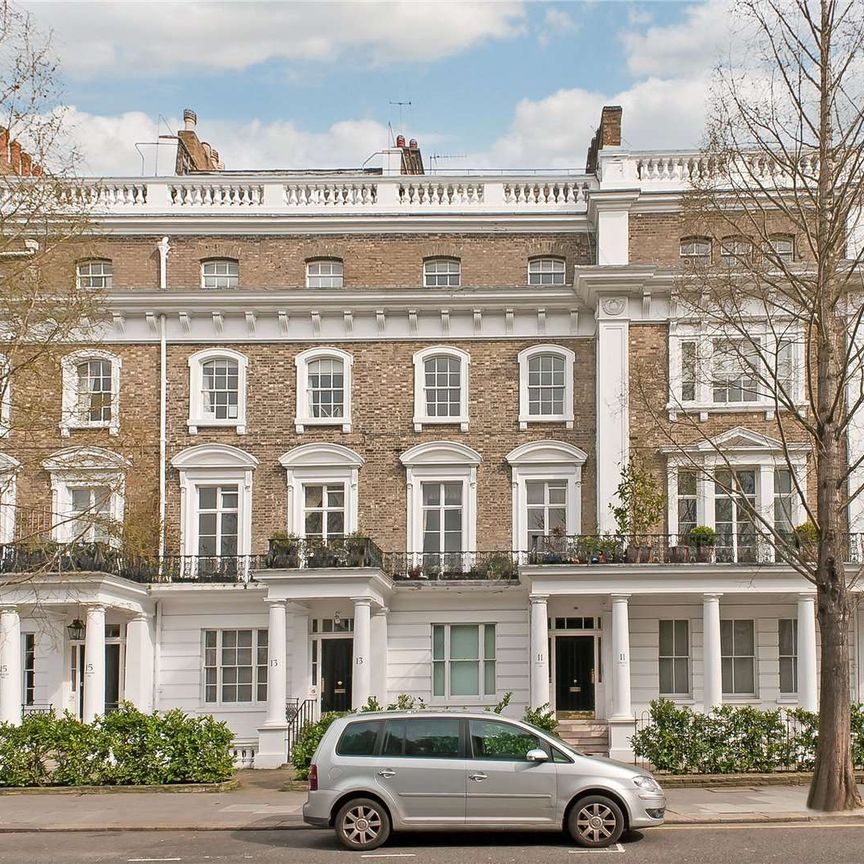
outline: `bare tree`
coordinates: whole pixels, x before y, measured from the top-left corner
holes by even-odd
[[[691,404],[696,390],[731,409],[766,406],[766,422],[781,443],[790,481],[788,496],[806,516],[806,526],[795,526],[756,505],[752,491],[743,487],[730,462],[710,477],[747,517],[751,539],[770,545],[770,558],[786,562],[815,585],[822,646],[818,750],[808,805],[819,810],[844,810],[860,806],[851,757],[849,634],[853,607],[850,590],[858,572],[847,572],[850,556],[849,505],[862,493],[858,477],[864,454],[847,452],[848,435],[864,403],[861,246],[852,241],[864,201],[864,5],[858,0],[736,0],[734,48],[718,69],[710,102],[706,145],[692,172],[692,189],[684,197],[688,260],[674,299],[679,319],[690,319],[703,337],[687,346],[673,368],[674,422],[664,425],[670,441],[686,454],[685,443],[712,440]],[[807,458],[807,471],[799,470],[802,450]],[[718,446],[714,462],[727,458]]]

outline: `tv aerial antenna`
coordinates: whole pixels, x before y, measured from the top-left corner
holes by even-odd
[[[412,107],[412,102],[410,101],[389,100],[389,105],[399,107],[399,125],[400,133],[404,135],[404,130],[403,126],[404,120],[404,109]]]

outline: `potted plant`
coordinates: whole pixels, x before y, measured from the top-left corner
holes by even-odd
[[[266,568],[275,569],[293,569],[299,567],[299,553],[301,541],[296,535],[285,532],[275,532],[269,539],[269,549],[265,561]]]
[[[554,564],[565,563],[565,554],[567,542],[566,531],[560,527],[554,527],[549,535],[543,538],[543,548],[542,563],[547,564]]]
[[[815,525],[812,522],[808,521],[793,528],[792,534],[792,538],[796,547],[799,551],[802,558],[807,561],[815,561],[817,554],[817,549],[819,538],[819,534]]]
[[[697,525],[690,529],[687,536],[689,546],[694,549],[696,561],[700,563],[710,563],[713,556],[713,549],[716,543],[716,533],[714,529],[709,526],[701,525]]]
[[[485,562],[484,569],[484,577],[490,579],[498,579],[507,580],[516,578],[516,567],[512,556],[505,553],[494,553],[489,555]]]
[[[374,560],[374,545],[368,536],[360,532],[355,532],[347,535],[338,542],[344,553],[344,566],[351,567],[364,567],[373,566],[381,562]]]
[[[627,542],[626,557],[628,563],[645,563],[651,560],[652,550],[649,533],[662,518],[665,505],[665,496],[658,486],[654,475],[645,465],[641,458],[634,453],[630,460],[621,470],[621,479],[616,491],[618,503],[610,505],[616,520],[619,532]]]

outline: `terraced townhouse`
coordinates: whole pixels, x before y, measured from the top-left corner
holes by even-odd
[[[691,465],[725,453],[757,505],[791,527],[800,522],[771,407],[723,368],[705,383],[687,375],[699,341],[710,337],[674,303],[683,259],[724,254],[684,231],[680,200],[698,153],[635,152],[622,145],[620,108],[606,107],[583,171],[426,173],[418,144],[400,137],[365,169],[228,171],[198,135],[193,111],[177,136],[175,175],[86,181],[99,235],[58,262],[57,279],[75,274],[81,289],[104,288],[111,316],[97,344],[70,345],[52,380],[52,430],[23,445],[14,430],[1,440],[3,581],[0,585],[0,719],[16,723],[29,710],[70,710],[87,721],[127,699],[143,710],[178,708],[228,721],[242,765],[281,765],[300,724],[311,717],[408,694],[431,706],[490,706],[511,691],[513,710],[549,703],[565,721],[564,732],[591,750],[629,758],[628,737],[658,695],[701,708],[727,703],[816,708],[818,639],[812,586],[767,551],[736,502]],[[647,548],[632,554],[605,536],[617,530],[611,507],[624,463],[638,449],[662,481],[668,511]],[[25,580],[35,523],[45,540],[70,545],[62,564]],[[662,423],[690,411],[714,442],[670,449]],[[151,558],[125,552],[109,525],[155,537]],[[854,624],[853,698],[864,698],[862,620]],[[716,529],[717,545],[705,552],[686,539],[696,524]],[[776,254],[804,256],[794,235],[777,234]],[[796,469],[807,483],[807,447],[801,447]]]

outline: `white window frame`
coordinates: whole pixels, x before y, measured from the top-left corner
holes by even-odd
[[[304,486],[309,485],[335,485],[342,483],[345,489],[345,533],[349,534],[358,531],[358,493],[359,471],[365,461],[360,455],[342,445],[326,443],[313,443],[293,448],[282,455],[279,461],[286,472],[287,494],[287,532],[305,538]]]
[[[201,276],[201,289],[210,291],[235,290],[240,287],[240,264],[238,259],[227,257],[213,257],[201,260],[200,272]],[[211,264],[223,264],[227,265],[232,264],[236,266],[236,274],[227,272],[228,268],[226,266],[226,273],[217,273],[209,274],[205,273],[206,267]],[[216,281],[221,280],[236,279],[235,284],[228,284],[224,285],[214,284],[207,285],[208,278]]]
[[[223,628],[203,628],[201,632],[201,704],[207,706],[226,706],[233,710],[256,707],[266,704],[270,686],[270,656],[269,631],[267,627],[225,627]],[[223,676],[223,668],[243,668],[238,666],[232,667],[223,667],[222,662],[223,636],[225,632],[239,633],[241,631],[252,631],[252,676],[251,689],[253,698],[249,701],[230,700],[225,702],[222,698]],[[217,662],[215,666],[208,666],[206,662],[207,635],[210,631],[216,634],[216,644],[215,648]],[[216,668],[216,700],[208,700],[206,674],[208,668]],[[266,633],[268,663],[262,664],[257,662],[257,655],[261,633]],[[267,691],[263,700],[258,700],[258,686],[263,683]],[[264,682],[258,680],[262,666],[264,670]]]
[[[83,349],[64,356],[61,361],[62,390],[61,403],[62,407],[59,428],[63,437],[70,437],[72,429],[108,429],[110,434],[114,436],[119,435],[120,423],[120,395],[122,360],[117,355],[103,349]],[[93,360],[105,361],[111,363],[111,419],[107,421],[92,421],[81,418],[79,414],[78,365]]]
[[[566,260],[563,256],[547,255],[529,257],[527,270],[529,287],[560,287],[567,284]],[[552,276],[554,281],[543,281],[543,276]],[[549,263],[553,264],[550,269],[542,269]],[[556,269],[555,265],[561,265],[561,269]],[[560,279],[554,279],[560,275]]]
[[[422,268],[424,288],[435,288],[452,289],[461,287],[461,259],[455,256],[441,255],[436,256],[431,256],[424,259]],[[456,265],[455,271],[449,271],[445,273],[430,272],[426,269],[431,265],[436,265],[441,262],[448,262]],[[444,285],[435,284],[431,284],[429,280],[443,275],[447,276],[448,284]],[[455,284],[449,284],[450,278],[455,273],[457,279]]]
[[[567,481],[567,535],[581,534],[582,503],[581,498],[582,467],[588,459],[587,454],[579,448],[564,442],[545,440],[520,445],[504,457],[511,467],[512,491],[512,538],[513,548],[521,553],[529,552],[528,528],[527,483],[532,480],[547,481]]]
[[[413,353],[414,377],[414,415],[413,419],[414,431],[421,432],[424,425],[459,425],[460,431],[467,432],[469,428],[469,383],[470,355],[463,350],[450,346],[433,346]],[[425,363],[438,355],[459,360],[460,413],[455,416],[428,416],[427,409],[425,374]]]
[[[313,290],[334,290],[343,288],[344,284],[344,261],[340,258],[319,257],[307,260],[306,265],[306,287]],[[323,264],[330,265],[331,269],[338,264],[338,273],[312,273],[312,269]],[[317,279],[322,280],[334,281],[338,278],[338,284],[317,285],[313,284],[313,280]]]
[[[111,259],[99,258],[88,258],[76,262],[76,287],[80,290],[111,290],[113,286],[113,263]],[[94,264],[109,265],[109,269],[107,273],[103,272],[99,274],[83,274],[81,269]],[[97,285],[89,284],[81,284],[84,279],[88,280],[97,279],[102,280],[102,284]]]
[[[12,379],[11,368],[8,359],[5,355],[0,354],[0,437],[6,436],[11,430],[12,406]]]
[[[778,690],[781,699],[791,699],[798,696],[798,671],[799,657],[798,624],[797,618],[777,618],[778,634]],[[780,631],[783,621],[789,622],[791,626],[794,653],[790,654],[782,654],[782,644]],[[788,691],[782,689],[782,676],[780,668],[784,659],[790,660],[792,667],[792,677],[793,689]]]
[[[670,328],[669,345],[669,378],[670,386],[667,408],[670,421],[678,420],[678,413],[698,414],[700,421],[707,421],[709,414],[763,412],[767,420],[773,419],[777,406],[771,393],[759,392],[755,400],[735,402],[714,402],[711,376],[714,340],[741,340],[741,334],[708,327],[692,321],[678,321]],[[803,347],[800,331],[778,318],[771,327],[763,320],[754,319],[747,341],[760,340],[761,355],[770,359],[776,356],[779,341],[792,344],[795,379],[792,383],[790,396],[795,405],[801,405],[804,398],[804,376]],[[682,386],[683,382],[682,367],[684,343],[693,343],[695,347],[695,383],[693,399],[683,399]],[[763,382],[756,381],[760,391],[764,389]],[[789,327],[789,334],[783,332]]]
[[[308,426],[339,426],[344,433],[351,433],[352,423],[352,377],[353,355],[334,347],[314,347],[301,352],[295,357],[296,375],[296,391],[295,428],[298,433],[303,433]],[[320,359],[333,359],[341,361],[343,366],[343,417],[313,417],[309,397],[309,388],[308,369],[311,362]]]
[[[756,473],[756,508],[765,520],[773,525],[774,511],[774,469],[793,471],[793,490],[796,482],[800,488],[807,489],[807,469],[808,447],[806,443],[787,442],[788,462],[782,442],[741,427],[736,427],[715,437],[691,446],[681,447],[674,445],[661,449],[667,456],[667,510],[668,530],[671,535],[679,535],[678,518],[678,470],[693,470],[697,472],[696,491],[696,525],[715,526],[715,492],[714,475],[717,470],[753,469]],[[793,527],[805,520],[804,508],[793,491],[792,521]],[[772,544],[765,543],[759,545],[764,554],[772,554]],[[760,524],[756,523],[756,533],[760,533]]]
[[[239,435],[246,434],[247,371],[248,359],[244,354],[227,348],[209,348],[194,353],[188,357],[189,375],[189,416],[187,422],[189,434],[198,434],[199,428],[214,427],[234,428]],[[203,387],[203,366],[208,360],[229,359],[235,361],[238,367],[238,417],[221,419],[210,416],[204,412]]]
[[[679,243],[679,256],[682,261],[695,262],[706,264],[710,264],[712,255],[712,242],[710,238],[698,235],[694,235],[680,238]],[[685,247],[689,244],[707,244],[707,253],[703,254],[698,254],[694,252],[685,252]]]
[[[238,527],[237,556],[245,556],[251,554],[251,519],[253,474],[258,462],[257,458],[238,448],[225,444],[202,444],[184,449],[172,459],[171,464],[179,472],[181,524],[180,538],[181,554],[185,556],[198,556],[198,486],[236,485],[238,489]]]
[[[663,618],[658,620],[658,692],[661,697],[673,700],[689,700],[692,695],[692,678],[693,668],[692,645],[692,629],[690,620],[685,618]],[[687,659],[687,690],[682,692],[667,692],[662,689],[661,683],[660,667],[663,660],[671,660],[673,671],[673,687],[675,680],[675,660]],[[673,629],[673,653],[678,647],[675,643],[675,625],[683,620],[687,627],[687,635],[686,654],[675,653],[671,654],[660,654],[660,625],[666,622],[671,624]]]
[[[17,474],[22,464],[15,458],[4,453],[0,453],[0,544],[13,543],[15,535],[15,523],[17,488]]]
[[[122,524],[125,506],[126,472],[130,466],[128,460],[116,453],[97,447],[71,447],[57,452],[42,462],[42,467],[49,473],[52,491],[52,540],[61,543],[76,542],[71,518],[72,502],[71,489],[79,487],[93,487],[106,486],[110,488],[109,517],[115,524]],[[109,541],[112,545],[119,545],[119,538],[111,537]]]
[[[407,552],[415,558],[415,563],[422,561],[423,547],[423,511],[422,484],[428,482],[461,482],[463,486],[462,497],[462,534],[464,549],[463,569],[467,572],[471,565],[476,548],[477,484],[477,467],[481,460],[481,455],[467,445],[446,441],[437,441],[416,445],[401,455],[400,460],[406,469],[407,495],[407,513],[406,528]]]
[[[796,261],[796,244],[794,235],[786,233],[778,233],[770,235],[763,251],[764,256],[769,264],[773,264],[779,268],[779,261],[788,266],[792,264]],[[791,251],[787,254],[781,254],[777,253],[775,244],[779,242],[787,243],[791,244]]]
[[[575,352],[563,346],[550,344],[538,344],[522,350],[518,355],[519,375],[519,430],[526,431],[530,423],[564,423],[566,429],[572,429],[574,425],[574,376]],[[528,372],[531,359],[540,354],[553,354],[563,358],[565,369],[564,404],[562,413],[551,415],[533,415],[529,413],[529,395]]]
[[[499,628],[495,622],[455,621],[447,623],[432,623],[430,637],[430,690],[432,704],[460,704],[471,705],[488,703],[496,698],[499,667],[498,654],[498,642]],[[474,661],[452,660],[451,655],[451,630],[452,626],[463,627],[475,627],[478,631],[478,659]],[[453,662],[476,662],[478,666],[478,691],[477,695],[451,694],[451,667]],[[435,630],[438,626],[444,628],[444,658],[435,658]],[[442,664],[444,671],[444,694],[435,694],[435,664]],[[487,692],[485,681],[485,668],[487,662],[492,662],[494,671],[494,685],[491,692]],[[494,649],[492,657],[487,657],[486,652],[485,636],[487,627],[492,627],[494,635]]]
[[[721,619],[721,646],[722,646],[722,635],[723,624],[728,622],[732,629],[734,641],[734,629],[735,623],[740,621],[750,623],[753,635],[753,654],[736,654],[734,643],[732,654],[722,654],[722,647],[721,648],[721,668],[724,660],[732,661],[733,668],[733,687],[734,685],[734,659],[743,657],[751,659],[753,672],[753,691],[739,691],[733,690],[728,692],[724,690],[722,694],[724,701],[731,702],[757,698],[759,691],[758,648],[758,632],[755,619],[745,618],[736,618],[734,619]]]

